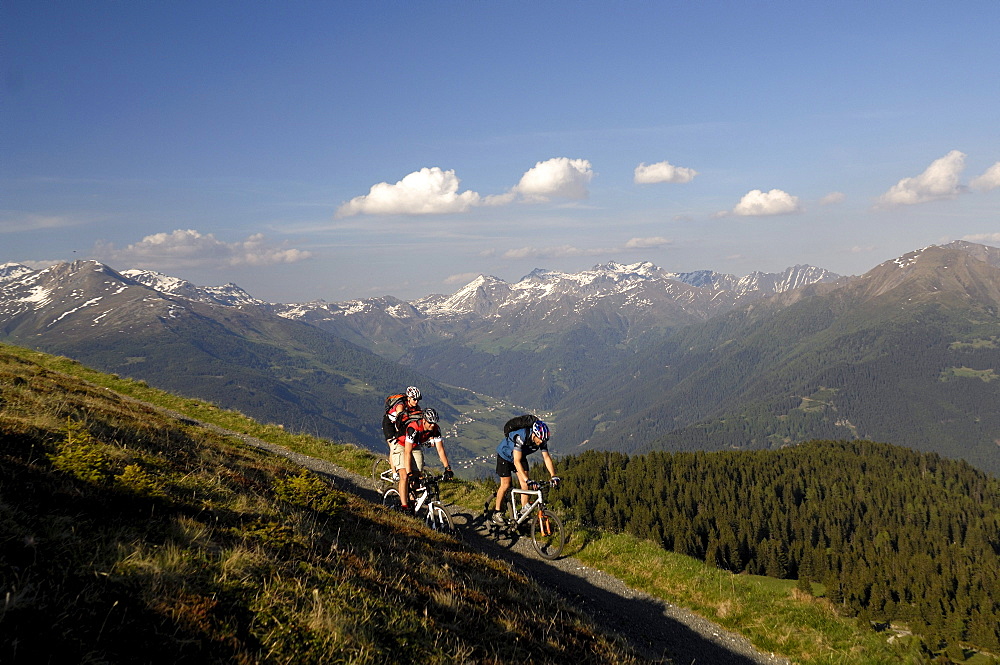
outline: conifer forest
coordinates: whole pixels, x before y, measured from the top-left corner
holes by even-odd
[[[897,622],[943,643],[969,642],[994,652],[1000,649],[1000,481],[964,463],[873,441],[815,441],[779,450],[707,452],[655,452],[639,456],[593,451],[560,459],[558,469],[565,483],[551,498],[583,523],[630,534],[662,544],[665,549],[704,560],[728,571],[800,580],[799,588],[808,592],[815,581],[840,611],[877,627]]]

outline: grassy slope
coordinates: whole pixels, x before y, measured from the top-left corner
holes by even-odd
[[[265,600],[297,613],[285,623],[296,635],[265,643],[268,649],[294,649],[296,662],[310,662],[304,654],[322,642],[322,650],[339,649],[345,654],[344,662],[364,662],[376,649],[406,646],[415,659],[434,662],[470,649],[477,659],[507,658],[512,655],[474,652],[476,648],[500,649],[493,615],[497,608],[516,598],[524,601],[526,591],[532,595],[531,604],[544,603],[544,613],[564,617],[541,632],[548,648],[566,638],[571,643],[590,630],[574,614],[534,588],[530,583],[436,535],[425,533],[408,522],[342,495],[337,501],[340,507],[330,517],[298,508],[289,517],[286,503],[259,518],[255,532],[277,529],[293,540],[304,537],[313,558],[294,567],[284,560],[270,578],[241,560],[254,561],[260,545],[243,529],[223,531],[247,545],[238,547],[234,560],[222,557],[223,546],[218,521],[201,519],[212,502],[194,492],[188,509],[192,516],[166,518],[161,507],[158,521],[149,525],[145,541],[165,543],[174,551],[182,551],[200,561],[208,558],[224,583],[239,579],[237,595],[271,597],[267,579],[286,580],[281,601]],[[733,575],[623,535],[609,535],[577,529],[567,551],[589,565],[616,574],[632,586],[695,611],[750,639],[758,648],[783,655],[799,663],[887,663],[920,662],[912,649],[887,646],[886,635],[858,629],[853,621],[837,617],[825,602],[793,591],[791,582]],[[1,367],[11,364],[7,352],[43,365],[53,371],[85,378],[89,383],[185,413],[193,419],[209,422],[333,462],[360,473],[367,473],[374,458],[365,450],[286,432],[279,427],[261,425],[238,413],[221,410],[207,403],[166,394],[140,383],[94,372],[74,362],[18,348],[0,346]],[[17,520],[13,533],[9,517],[24,509],[11,503],[18,491],[10,476],[23,467],[72,487],[72,492],[80,492],[79,483],[54,474],[36,450],[30,463],[18,461],[18,468],[7,471],[13,460],[7,452],[11,436],[33,442],[39,449],[65,436],[63,418],[68,413],[101,413],[104,408],[89,404],[84,408],[50,392],[47,425],[21,425],[11,401],[12,380],[9,374],[0,378],[4,401],[0,402],[0,434],[3,438],[3,477],[0,481],[0,516],[3,520],[2,548],[6,551],[34,552],[38,545],[17,539],[39,539]],[[94,576],[95,572],[117,571],[115,561],[128,561],[121,552],[107,561],[81,560],[81,583],[96,588],[114,581],[132,584],[146,595],[131,601],[133,605],[144,605],[162,625],[153,632],[191,630],[195,632],[175,634],[213,645],[210,631],[196,629],[203,624],[254,625],[252,615],[232,614],[213,619],[216,608],[191,625],[182,596],[172,597],[173,587],[156,585],[172,576],[169,570],[156,570],[161,564],[150,565],[140,585],[133,576],[120,573]],[[203,483],[223,483],[225,493],[232,491],[219,469],[248,459],[265,468],[253,473],[266,479],[255,492],[266,495],[275,478],[296,476],[284,463],[222,442],[226,451],[213,453],[219,459],[202,470]],[[14,590],[15,605],[0,615],[0,629],[20,612],[40,611],[70,591],[53,589],[50,600],[27,588],[32,584],[23,574],[5,566],[2,570],[5,588]],[[399,570],[389,565],[415,555],[412,550],[421,552],[423,568],[447,579],[429,586],[425,575],[401,585],[391,578]],[[447,498],[469,508],[478,507],[491,488],[488,483],[459,482],[447,485]],[[611,661],[624,658],[615,646],[600,638],[587,637],[595,642],[582,656],[569,648],[563,653],[549,653],[553,660],[600,660],[608,654]],[[394,589],[401,599],[398,605],[375,604],[372,589],[382,585]],[[459,642],[442,647],[434,641],[439,637],[425,628],[448,626],[447,634],[457,630]],[[110,607],[118,597],[104,589],[92,613],[114,615]],[[241,638],[233,633],[223,636],[222,658],[231,657]],[[340,606],[339,614],[325,615],[332,602],[323,599],[331,585],[340,591],[332,603]],[[381,569],[380,576],[356,588],[366,577],[358,571]],[[242,647],[241,653],[260,653],[263,638],[254,634],[256,647]],[[157,427],[165,426],[157,415],[144,413],[140,416]],[[399,547],[402,528],[408,544],[420,545],[404,553]],[[516,616],[499,619],[508,629],[518,631]],[[147,508],[157,515],[147,496],[136,509],[142,516]],[[333,624],[334,637],[311,627],[325,623]],[[230,595],[194,591],[213,602]],[[101,533],[90,546],[115,539],[114,535]],[[476,604],[493,598],[485,617]],[[355,567],[335,573],[347,556]],[[97,615],[106,631],[118,623]],[[969,663],[996,662],[979,655]],[[303,580],[297,576],[298,569],[311,571]],[[472,628],[461,626],[473,612]],[[23,396],[34,391],[19,384]],[[131,559],[142,561],[148,557],[136,553]],[[265,630],[263,639],[278,639]],[[169,602],[180,603],[181,608],[168,608]],[[321,583],[324,575],[339,575]],[[444,601],[436,596],[444,586]],[[563,637],[564,630],[579,631]],[[36,367],[29,372],[46,374]],[[521,649],[535,648],[522,642]]]
[[[548,662],[629,662],[624,646],[600,634],[574,610],[508,568],[408,519],[338,491],[280,459],[122,399],[117,393],[11,355],[0,346],[0,578],[6,598],[0,609],[0,661],[7,663],[68,662],[226,662],[422,662],[512,662],[529,656]],[[48,363],[98,378],[81,367],[44,359]],[[186,400],[191,411],[212,409]],[[223,422],[239,416],[214,412]],[[40,355],[23,351],[21,358],[42,359]]]

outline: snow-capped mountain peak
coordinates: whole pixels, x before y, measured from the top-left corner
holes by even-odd
[[[6,263],[0,266],[0,282],[11,280],[16,280],[33,272],[31,268],[17,263]]]
[[[248,306],[259,306],[267,303],[254,298],[241,288],[233,283],[228,283],[222,286],[200,287],[188,281],[170,276],[155,271],[132,269],[121,272],[124,277],[146,286],[160,293],[196,301],[235,307]]]

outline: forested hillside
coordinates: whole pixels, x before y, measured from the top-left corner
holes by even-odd
[[[664,548],[701,559],[731,571],[795,579],[823,583],[828,597],[846,614],[875,622],[901,622],[917,633],[950,643],[967,642],[996,652],[1000,645],[1000,481],[959,462],[870,441],[815,441],[778,451],[654,453],[639,456],[593,451],[560,460],[560,472],[565,482],[557,497],[560,505],[583,521],[661,543]]]
[[[572,393],[558,407],[560,431],[570,442],[587,440],[590,447],[627,451],[757,449],[778,447],[812,438],[882,440],[967,461],[994,474],[1000,474],[1000,407],[1000,269],[960,249],[933,247],[884,264],[848,285],[793,302],[771,301],[675,331],[669,338],[623,360],[616,368]]]

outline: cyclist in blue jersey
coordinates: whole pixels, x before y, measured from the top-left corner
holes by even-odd
[[[529,479],[526,457],[537,451],[541,451],[543,463],[550,475],[553,486],[558,486],[560,479],[555,474],[554,464],[547,447],[550,434],[548,426],[542,420],[537,420],[528,427],[512,431],[507,435],[497,448],[497,461],[496,472],[499,477],[499,486],[494,499],[488,500],[484,508],[485,517],[499,524],[507,523],[502,511],[504,499],[512,484],[512,474],[516,473],[522,490],[537,489],[537,485]],[[522,497],[523,501],[527,503],[527,497]]]

